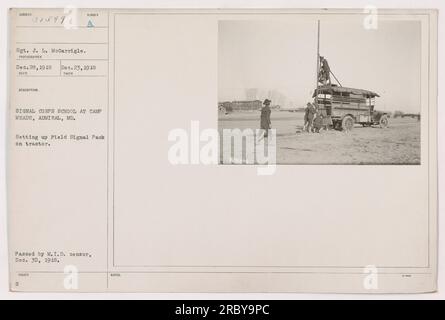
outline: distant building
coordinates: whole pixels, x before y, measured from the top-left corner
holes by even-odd
[[[262,101],[258,100],[254,100],[252,101],[241,101],[223,102],[219,104],[219,108],[224,107],[227,112],[236,111],[247,111],[260,110],[262,107]]]

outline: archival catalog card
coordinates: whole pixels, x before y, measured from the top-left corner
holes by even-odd
[[[8,190],[10,285],[12,291],[151,292],[304,292],[415,293],[436,291],[437,211],[437,10],[380,10],[371,7],[364,10],[228,10],[10,9]]]

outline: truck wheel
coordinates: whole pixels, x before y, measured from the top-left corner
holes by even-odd
[[[350,116],[345,116],[342,121],[342,123],[341,125],[343,130],[345,131],[349,131],[353,129],[354,123],[354,119]]]
[[[386,128],[388,127],[388,123],[389,123],[388,119],[386,115],[383,115],[380,119],[379,123],[381,128]]]

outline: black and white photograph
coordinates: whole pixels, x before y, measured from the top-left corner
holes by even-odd
[[[421,25],[418,21],[367,21],[362,18],[329,21],[299,18],[291,20],[232,20],[219,22],[218,39],[218,125],[222,138],[224,130],[238,130],[244,138],[259,130],[254,143],[269,141],[268,131],[276,134],[275,141],[268,144],[276,149],[276,164],[333,164],[418,165],[421,161]],[[221,148],[220,163],[228,164],[234,153],[233,149]],[[249,156],[246,146],[242,153],[245,161]]]
[[[406,5],[389,0],[372,3],[312,2],[290,4],[256,1],[245,8],[241,2],[222,0],[213,6],[189,0],[189,5],[115,0],[112,4],[97,0],[75,6],[35,4],[42,1],[5,0],[2,4],[2,58],[4,106],[0,116],[6,127],[0,140],[0,181],[0,226],[4,237],[0,243],[0,299],[140,299],[173,300],[168,304],[155,304],[167,318],[282,318],[302,312],[295,307],[284,308],[267,301],[279,299],[438,299],[444,297],[444,237],[439,237],[445,226],[440,203],[441,162],[445,115],[441,107],[443,32],[439,1]],[[156,308],[148,308],[150,320]]]

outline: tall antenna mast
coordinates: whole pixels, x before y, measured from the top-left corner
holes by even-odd
[[[316,79],[315,104],[318,108],[318,98],[319,80],[320,62],[320,51],[319,53],[320,47],[320,20],[317,20],[317,62]]]

